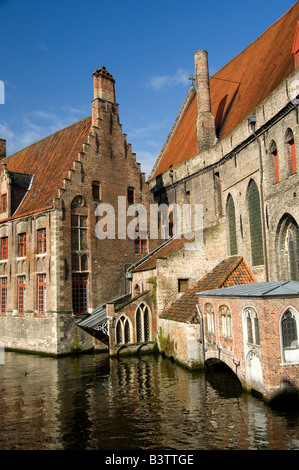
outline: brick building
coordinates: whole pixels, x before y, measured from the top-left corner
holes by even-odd
[[[128,267],[154,247],[156,242],[149,240],[141,232],[136,240],[126,236],[127,225],[133,218],[132,214],[127,216],[127,209],[135,203],[141,203],[147,208],[153,200],[147,184],[119,122],[118,105],[115,100],[115,81],[103,66],[93,74],[94,92],[91,116],[73,124],[10,156],[5,158],[5,141],[1,139],[0,146],[2,167],[1,178],[0,248],[1,252],[0,269],[1,296],[0,337],[7,348],[21,349],[57,354],[69,352],[77,348],[82,349],[90,348],[93,344],[93,338],[74,326],[79,317],[93,312],[97,307],[111,299],[121,297],[130,290],[129,282],[125,275]],[[105,212],[101,208],[114,208],[115,218],[105,220]],[[102,239],[101,234],[111,226],[116,233],[109,238]],[[122,205],[118,204],[121,196]]]
[[[113,351],[134,344],[138,348],[136,314],[143,295],[154,294],[155,304],[150,306],[153,317],[158,316],[156,320],[156,339],[160,351],[191,368],[206,361],[201,336],[210,321],[206,312],[201,330],[196,306],[202,301],[197,299],[196,290],[207,290],[203,285],[206,277],[216,280],[209,289],[220,289],[214,296],[228,302],[237,328],[232,331],[236,341],[229,338],[221,348],[229,350],[227,363],[235,372],[242,361],[240,377],[243,383],[260,390],[261,369],[264,375],[263,392],[268,397],[287,380],[298,387],[298,341],[293,343],[292,359],[286,357],[281,333],[285,310],[291,305],[293,336],[299,335],[297,286],[283,298],[278,295],[276,300],[263,297],[253,299],[255,311],[261,312],[261,334],[264,338],[262,360],[259,347],[244,339],[248,333],[246,321],[241,319],[245,305],[225,299],[224,287],[245,284],[260,286],[274,282],[299,281],[299,237],[298,172],[299,132],[298,128],[299,78],[298,59],[299,55],[299,1],[293,7],[257,39],[213,76],[209,77],[207,52],[199,50],[195,54],[195,89],[193,82],[171,131],[149,177],[149,184],[157,203],[168,205],[170,213],[173,207],[190,203],[193,211],[197,204],[203,206],[203,245],[196,250],[187,250],[188,243],[183,239],[167,242],[132,267],[132,305],[123,305],[121,311],[112,307],[106,312],[114,329],[121,318],[130,325],[131,336],[123,337],[111,336]],[[276,362],[271,365],[267,343],[274,341]],[[221,283],[214,275],[224,267],[229,284]],[[271,307],[275,315],[276,329],[268,336]],[[220,348],[220,336],[215,343]],[[248,369],[250,363],[255,365]]]

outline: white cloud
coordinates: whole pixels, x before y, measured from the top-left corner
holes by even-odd
[[[149,85],[152,88],[157,91],[160,90],[166,86],[173,86],[181,84],[188,84],[188,73],[185,69],[179,68],[174,75],[167,76],[165,75],[159,76],[155,76],[150,80]]]
[[[64,108],[60,114],[53,113],[52,111],[36,110],[29,113],[22,117],[21,122],[14,122],[14,126],[17,130],[13,129],[12,123],[4,122],[0,122],[0,137],[7,140],[7,156],[45,137],[77,121],[77,120],[87,116],[83,111],[75,108],[64,109]]]

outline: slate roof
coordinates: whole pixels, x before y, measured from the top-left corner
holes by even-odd
[[[53,207],[53,198],[58,197],[58,188],[62,187],[62,183],[63,179],[68,177],[68,170],[73,169],[73,162],[77,159],[78,155],[83,149],[82,147],[87,141],[91,126],[91,116],[88,117],[73,124],[5,158],[1,162],[6,164],[8,170],[19,183],[26,181],[26,175],[33,176],[30,188],[14,215],[18,216],[52,207]],[[19,174],[23,174],[22,179]]]
[[[219,140],[223,139],[244,119],[286,78],[294,71],[294,58],[292,54],[293,46],[299,14],[299,2],[297,1],[290,10],[286,13],[249,46],[210,78],[211,109],[215,119],[216,132]],[[196,92],[190,95],[189,101],[175,130],[169,142],[159,156],[149,179],[154,178],[170,168],[198,154],[197,147],[196,125],[197,107]]]
[[[239,285],[222,289],[215,289],[197,293],[198,296],[205,297],[256,297],[261,298],[259,297],[298,296],[299,294],[299,282],[295,281],[274,281],[272,282],[266,282],[252,283],[245,285]]]
[[[242,256],[233,256],[224,260],[183,294],[160,314],[159,318],[181,322],[191,322],[196,323],[199,321],[196,308],[198,301],[197,296],[198,292],[211,291],[211,289],[219,289],[220,291],[229,286],[233,286],[242,284],[246,284],[255,282],[255,279],[250,269]]]

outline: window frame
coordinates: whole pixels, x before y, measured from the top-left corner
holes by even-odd
[[[1,292],[0,299],[1,304],[0,305],[0,314],[5,315],[7,312],[7,278],[6,276],[0,278],[0,288]]]
[[[8,258],[8,238],[7,236],[0,238],[0,252],[1,260],[7,260]]]
[[[25,299],[26,283],[26,279],[25,275],[19,275],[21,276],[17,276],[17,313],[20,315],[24,315],[25,311]],[[19,294],[22,293],[22,295]]]
[[[37,276],[37,314],[40,315],[45,315],[46,295],[46,285],[47,287],[46,278],[46,274],[44,273],[38,273]],[[42,308],[39,307],[42,306]]]
[[[44,254],[46,253],[47,245],[47,241],[46,228],[41,228],[37,230],[37,254]]]
[[[23,232],[18,234],[18,257],[26,257],[26,233]]]

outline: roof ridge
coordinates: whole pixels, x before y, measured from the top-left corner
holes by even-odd
[[[44,137],[43,137],[36,141],[24,147],[9,155],[4,158],[0,161],[5,163],[5,160],[10,158],[27,149],[29,149],[34,146],[42,142],[48,138],[53,137],[54,135],[66,130],[71,127],[85,120],[91,119],[91,115],[90,115],[78,120],[66,126],[65,127],[51,133]]]

